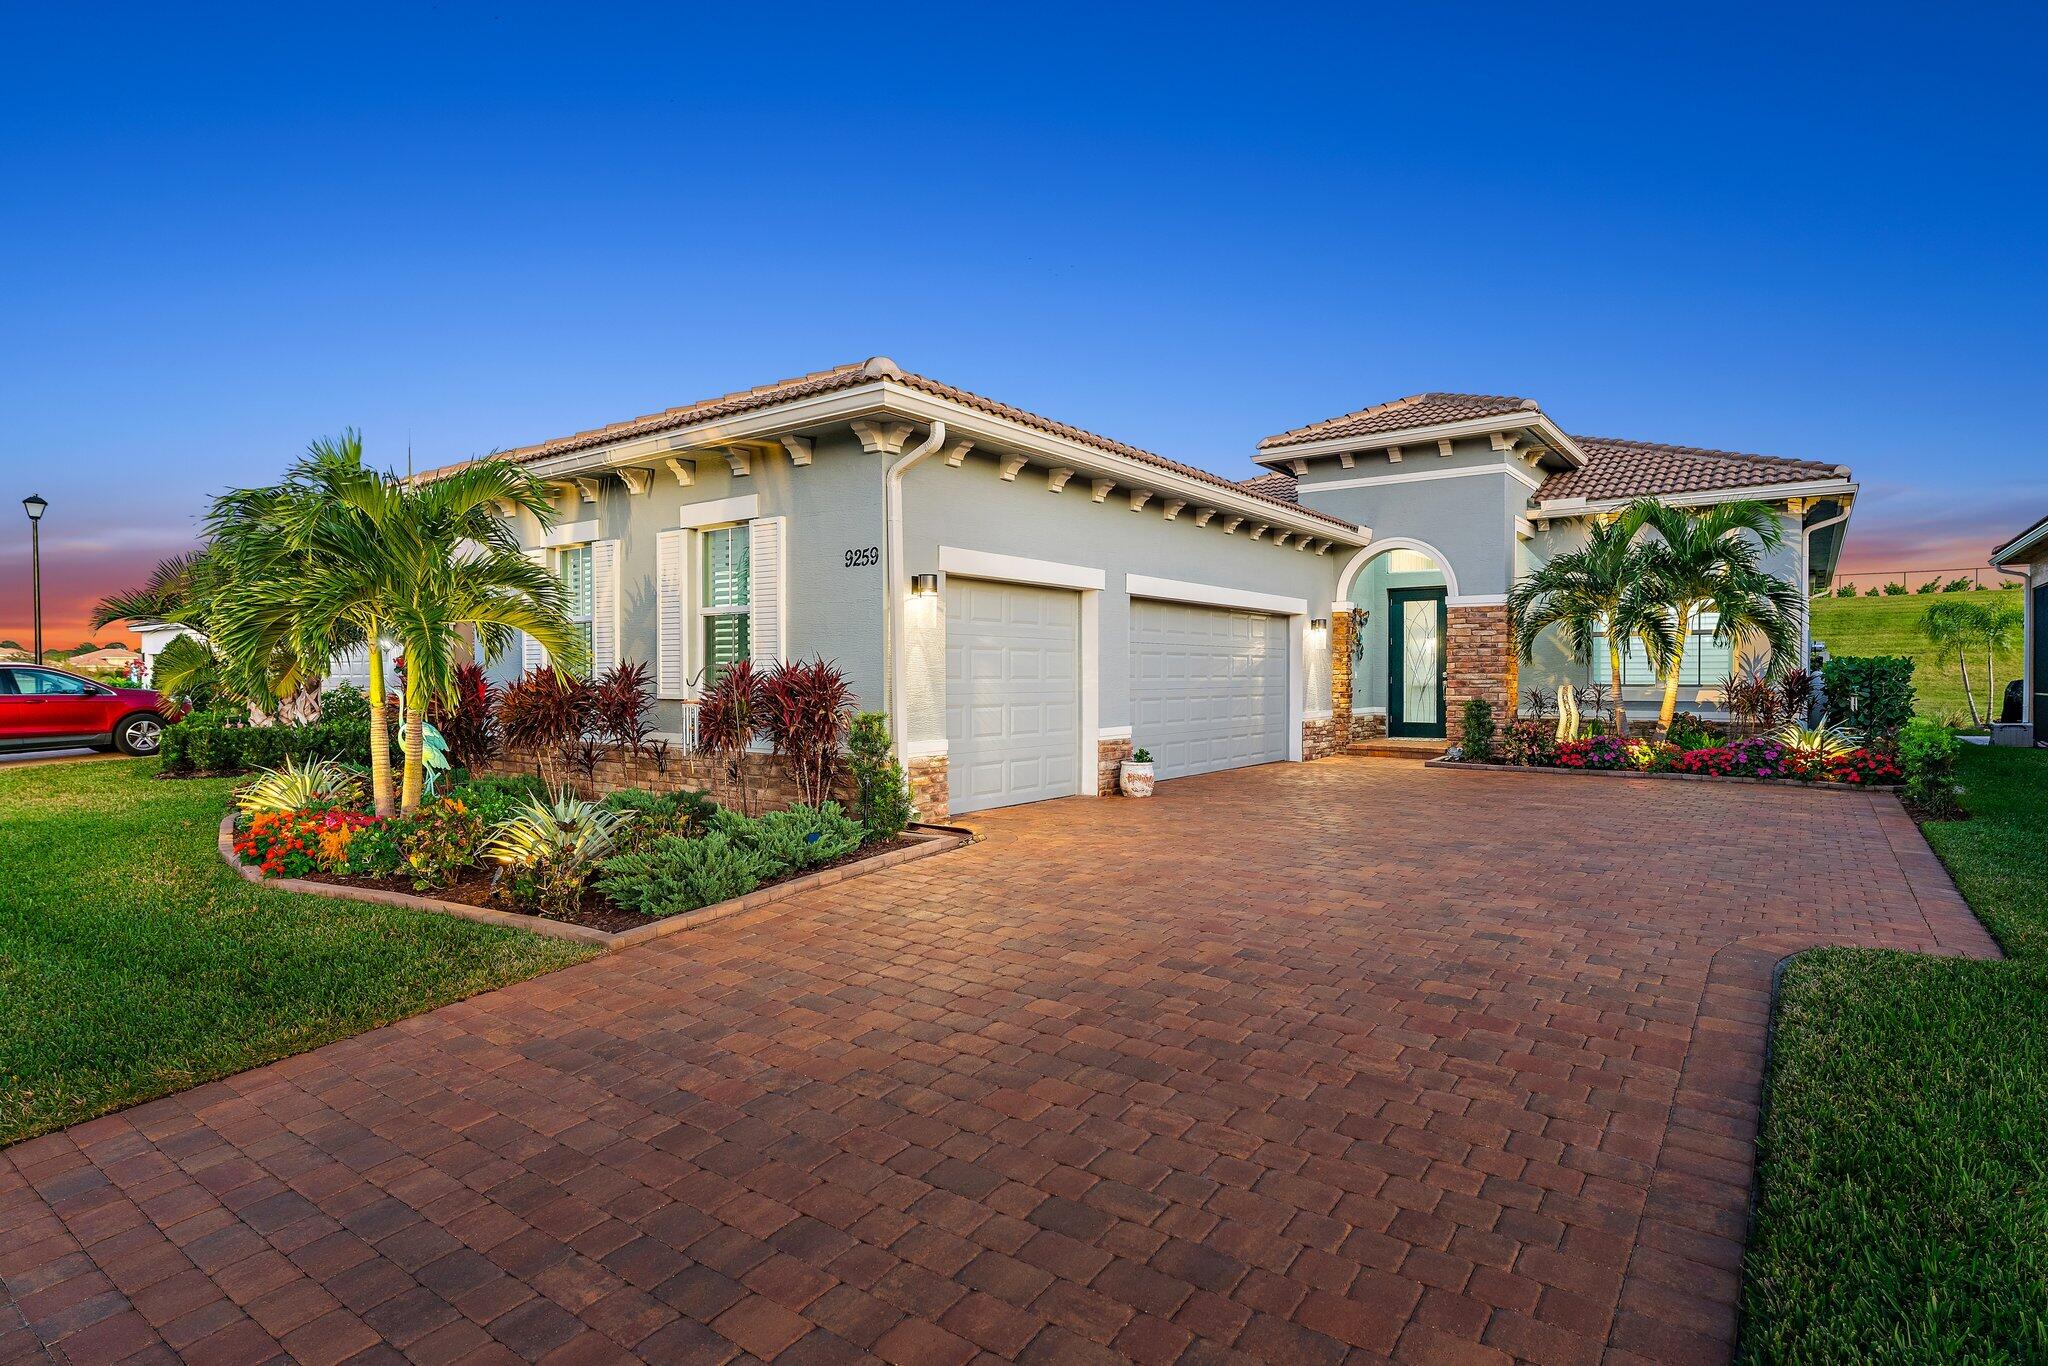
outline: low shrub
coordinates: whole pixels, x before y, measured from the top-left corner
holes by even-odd
[[[1556,752],[1555,725],[1539,717],[1516,719],[1502,729],[1500,751],[1501,759],[1508,764],[1528,766],[1543,766],[1551,763]]]
[[[1689,713],[1680,712],[1675,714],[1664,738],[1670,744],[1681,751],[1711,748],[1717,745],[1720,737],[1697,717]]]
[[[1617,770],[1633,767],[1629,754],[1630,744],[1618,737],[1602,736],[1560,743],[1555,750],[1554,761],[1558,767],[1597,770]]]
[[[1461,744],[1466,759],[1473,762],[1493,762],[1496,756],[1495,727],[1492,703],[1487,699],[1475,696],[1464,703],[1462,714]]]
[[[1961,792],[1954,775],[1960,747],[1950,728],[1928,720],[1916,718],[1902,729],[1899,740],[1899,763],[1904,779],[1906,800],[1923,814],[1936,818],[1953,818],[1962,814]]]
[[[761,853],[771,865],[770,877],[780,876],[834,860],[856,850],[861,844],[861,826],[844,814],[837,802],[828,801],[816,807],[799,805],[750,819],[729,811],[718,811],[711,820],[711,831],[723,834],[735,844]]]
[[[536,799],[543,799],[549,794],[546,785],[538,778],[528,773],[509,777],[489,776],[468,778],[452,789],[450,795],[458,797],[489,827],[498,824],[516,808]]]
[[[228,773],[281,766],[287,761],[333,760],[360,766],[369,763],[368,717],[315,722],[304,726],[250,725],[243,713],[232,711],[191,712],[164,730],[161,752],[164,771],[181,775],[197,772]]]
[[[1833,755],[1822,761],[1818,778],[1822,781],[1849,785],[1898,784],[1904,776],[1903,770],[1891,756],[1866,748],[1859,747],[1843,754]]]
[[[853,709],[851,684],[837,665],[819,659],[808,662],[784,662],[762,679],[760,694],[761,729],[788,766],[801,803],[814,804],[829,798],[838,772],[841,748]]]
[[[558,673],[550,666],[536,668],[502,690],[498,700],[498,718],[504,742],[516,746],[547,750],[582,735],[591,706],[588,685],[573,676]]]
[[[1857,729],[1871,747],[1889,752],[1896,748],[1898,735],[1915,714],[1915,694],[1912,683],[1914,661],[1908,657],[1886,656],[1834,656],[1825,663],[1823,675],[1827,723]]]
[[[370,713],[370,702],[365,690],[353,684],[341,683],[325,689],[320,693],[317,705],[317,720],[322,723],[356,722],[367,726]]]
[[[705,791],[696,790],[673,793],[655,793],[637,789],[625,789],[608,794],[600,802],[606,809],[631,815],[633,820],[617,835],[616,846],[620,854],[639,852],[668,837],[689,837],[699,834],[719,808]]]
[[[577,798],[564,789],[551,802],[537,797],[517,807],[491,830],[482,856],[506,866],[511,872],[510,894],[517,903],[557,913],[575,908],[583,887],[598,863],[611,855],[616,835],[633,817]]]
[[[497,713],[499,691],[480,666],[473,663],[458,664],[455,673],[455,701],[451,704],[437,699],[430,709],[429,720],[441,734],[453,764],[467,768],[483,765],[500,751],[502,735]]]
[[[301,877],[311,872],[347,872],[351,845],[362,831],[377,824],[374,817],[342,810],[306,811],[272,811],[254,813],[239,823],[233,847],[244,863],[255,863],[266,876]]]
[[[364,785],[356,772],[333,760],[320,759],[303,762],[290,758],[279,768],[262,770],[257,777],[236,792],[237,809],[247,814],[284,811],[298,811],[314,807],[346,807],[360,803]]]
[[[588,724],[591,731],[608,742],[629,749],[638,756],[652,730],[651,714],[655,703],[655,692],[645,663],[629,662],[613,666],[590,687],[588,694]]]
[[[857,791],[857,811],[867,842],[883,842],[901,835],[913,816],[905,772],[892,753],[886,715],[879,712],[861,712],[853,718],[848,735],[849,765]]]
[[[608,859],[601,865],[594,886],[618,906],[653,918],[685,912],[747,894],[773,875],[769,858],[758,850],[735,841],[721,830],[694,839],[670,836],[639,852]]]
[[[405,868],[417,892],[449,886],[475,862],[486,828],[482,817],[457,796],[449,796],[423,806],[410,820],[396,842]]]

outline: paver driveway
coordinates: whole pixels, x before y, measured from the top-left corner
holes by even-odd
[[[488,1357],[952,1361],[974,1358],[1323,1361],[1345,1357],[1713,1360],[1730,1347],[1770,967],[1789,948],[1825,940],[1987,953],[1992,945],[1890,797],[1429,770],[1404,762],[1343,759],[1165,783],[1152,803],[1065,801],[991,815],[984,843],[575,968],[22,1145],[0,1157],[0,1353],[107,1361],[135,1351],[207,1360]]]

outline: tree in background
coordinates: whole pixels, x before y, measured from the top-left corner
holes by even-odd
[[[1987,642],[1993,633],[1990,611],[1980,603],[1964,598],[1942,599],[1928,605],[1919,622],[1918,633],[1941,653],[1953,653],[1957,660],[1973,726],[1982,723],[1968,669],[1968,651],[1981,642]]]
[[[1986,720],[1995,719],[2000,709],[1994,660],[1998,651],[2013,648],[2016,638],[2024,635],[2024,612],[2021,606],[2008,602],[1994,605],[1984,604],[1980,610],[1984,613],[1983,636],[1987,657],[1987,695]]]
[[[143,586],[104,597],[95,606],[90,624],[96,630],[121,620],[137,627],[166,626],[182,627],[189,633],[175,638],[155,658],[149,684],[159,692],[182,701],[196,709],[207,709],[236,697],[246,698],[211,645],[208,630],[210,612],[223,581],[221,564],[204,547],[160,560]]]

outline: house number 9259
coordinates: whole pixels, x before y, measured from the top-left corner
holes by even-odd
[[[877,566],[879,562],[879,547],[872,546],[865,548],[849,549],[845,551],[845,567],[850,568]]]

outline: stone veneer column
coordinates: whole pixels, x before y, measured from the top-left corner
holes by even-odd
[[[1453,743],[1461,742],[1463,704],[1469,699],[1482,696],[1493,704],[1496,725],[1504,726],[1514,719],[1518,684],[1518,658],[1510,631],[1507,606],[1452,606],[1447,609],[1446,676],[1445,700],[1448,739]]]
[[[1343,752],[1352,737],[1353,620],[1348,605],[1339,603],[1332,606],[1327,643],[1330,673],[1329,718],[1308,719],[1303,722],[1303,759],[1311,760]]]
[[[945,823],[950,817],[948,763],[947,755],[939,754],[912,759],[904,767],[910,795],[917,820],[927,823]]]
[[[1130,758],[1133,752],[1133,741],[1128,738],[1102,739],[1098,741],[1098,796],[1114,796],[1119,794],[1119,767],[1122,762]]]

